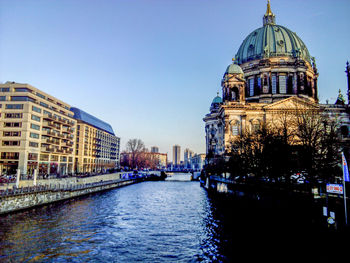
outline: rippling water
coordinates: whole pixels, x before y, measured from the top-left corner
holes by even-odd
[[[0,261],[17,262],[21,261],[32,262],[132,262],[180,262],[213,261],[217,255],[217,246],[211,230],[207,225],[215,225],[211,213],[211,209],[206,192],[200,187],[198,182],[169,182],[145,182],[93,195],[64,203],[51,205],[6,216],[0,218]]]
[[[265,220],[261,209],[255,209],[242,203],[225,203],[219,200],[214,200],[209,197],[204,189],[200,187],[198,182],[162,181],[164,182],[145,182],[61,203],[0,217],[0,262],[235,262],[238,258],[246,260],[268,258],[279,255],[275,252],[283,251],[282,255],[289,258],[299,252],[306,255],[308,247],[316,238],[303,230],[295,234],[289,221],[273,216]],[[305,237],[309,237],[303,246],[300,239]],[[292,241],[301,233],[304,233],[297,242]],[[316,259],[317,253],[312,255],[312,259]]]

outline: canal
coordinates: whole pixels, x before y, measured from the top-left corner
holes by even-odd
[[[235,262],[239,259],[259,259],[285,256],[297,258],[301,253],[306,257],[310,248],[310,242],[317,239],[304,229],[296,233],[294,228],[290,228],[289,221],[276,223],[274,216],[266,218],[266,214],[261,212],[266,208],[257,209],[242,202],[228,202],[213,198],[196,182],[185,181],[187,176],[173,175],[168,181],[152,182],[145,182],[84,197],[0,217],[0,262]],[[318,254],[312,253],[310,259],[316,259]]]

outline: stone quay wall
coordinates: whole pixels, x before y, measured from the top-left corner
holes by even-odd
[[[139,182],[139,180],[133,179],[121,179],[117,180],[105,181],[81,184],[69,184],[65,185],[61,184],[42,185],[33,187],[27,187],[11,189],[9,191],[3,192],[0,196],[0,214],[4,214],[16,211],[52,203],[69,199],[76,197],[123,186],[133,184]]]

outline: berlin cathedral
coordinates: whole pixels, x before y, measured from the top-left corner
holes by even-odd
[[[350,124],[348,110],[348,106],[340,92],[336,104],[319,104],[318,99],[317,80],[319,75],[314,58],[310,54],[306,46],[296,33],[281,25],[277,25],[275,15],[271,12],[270,1],[268,1],[266,12],[263,17],[263,26],[250,33],[244,40],[238,50],[232,64],[228,66],[221,81],[222,91],[222,98],[218,94],[213,100],[208,114],[204,117],[206,137],[206,152],[216,155],[222,155],[230,149],[230,144],[235,137],[240,135],[245,131],[253,131],[261,126],[263,122],[269,122],[276,114],[301,108],[320,110],[336,117],[340,120],[343,136],[348,138]],[[347,72],[349,81],[349,67],[347,63]]]

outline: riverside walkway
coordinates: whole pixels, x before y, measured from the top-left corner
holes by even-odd
[[[132,173],[123,173],[106,174],[82,178],[80,177],[73,177],[57,179],[43,179],[35,182],[32,180],[25,180],[18,183],[19,187],[16,187],[16,184],[7,185],[6,188],[0,189],[0,214],[4,214],[16,211],[30,208],[68,199],[101,191],[107,190],[148,180],[154,180],[156,175],[148,173],[148,174],[143,173],[143,174],[136,175]]]

